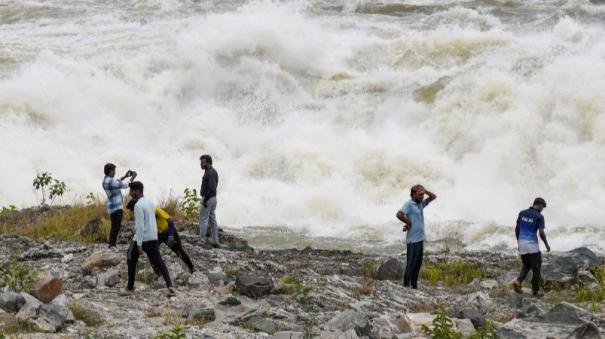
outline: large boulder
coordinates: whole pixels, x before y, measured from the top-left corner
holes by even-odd
[[[101,250],[94,253],[84,260],[84,261],[81,265],[82,270],[86,273],[90,273],[96,268],[105,268],[117,266],[122,260],[122,255],[121,255],[110,250]]]
[[[115,269],[110,269],[105,272],[100,273],[97,277],[97,287],[113,287],[120,283],[120,278],[119,271]]]
[[[52,272],[46,271],[40,273],[37,281],[34,286],[30,291],[30,293],[43,303],[49,303],[57,296],[62,293],[62,279],[57,276],[53,276]]]
[[[85,225],[81,228],[79,232],[79,236],[83,239],[88,240],[92,242],[104,242],[108,239],[103,230],[103,220],[99,217],[95,217],[97,218],[92,219]]]
[[[17,313],[16,318],[36,326],[45,332],[56,332],[63,328],[65,322],[69,320],[71,314],[68,308],[57,304],[42,304],[37,299],[30,295],[24,293],[20,294],[25,298],[26,302],[19,312]]]
[[[602,337],[600,333],[598,328],[592,323],[587,323],[575,329],[567,338],[568,339],[601,339]]]
[[[561,324],[572,325],[581,325],[590,322],[597,324],[599,326],[605,326],[605,319],[602,318],[584,309],[570,303],[565,302],[561,302],[552,307],[547,313],[537,316],[536,319],[541,322]]]
[[[51,304],[43,304],[38,308],[36,317],[33,319],[33,323],[45,332],[56,332],[62,329],[69,317],[69,309],[65,307],[57,305]]]
[[[193,304],[187,304],[183,309],[181,314],[183,318],[187,318],[188,320],[192,320],[205,323],[213,321],[217,318],[216,317],[214,309],[205,307],[206,306]]]
[[[549,261],[542,266],[542,278],[546,288],[565,288],[575,283],[578,276],[578,271],[585,271],[593,269],[601,265],[602,261],[596,254],[586,247],[581,247],[565,253],[555,256]]]
[[[332,330],[336,330],[346,332],[353,329],[358,336],[369,336],[372,330],[369,317],[365,314],[352,310],[347,310],[339,313],[334,317],[326,323],[326,328]]]
[[[236,286],[238,291],[242,294],[254,299],[257,299],[263,296],[270,294],[274,287],[272,279],[263,277],[253,276],[249,276],[239,275],[236,280]]]
[[[255,331],[262,332],[270,334],[273,334],[277,332],[278,328],[277,324],[273,321],[271,319],[267,319],[259,316],[255,316],[246,320],[243,324],[244,327],[252,329]]]
[[[195,271],[188,277],[188,281],[189,286],[194,287],[198,287],[209,284],[209,278],[204,273],[199,271]]]
[[[17,313],[25,303],[25,298],[21,294],[12,292],[6,292],[4,293],[0,293],[0,309],[10,313]]]
[[[403,280],[405,271],[404,270],[404,264],[399,260],[395,258],[392,258],[381,264],[376,275],[376,280]]]
[[[448,313],[452,316],[459,319],[467,319],[471,321],[473,325],[476,329],[485,325],[486,323],[486,319],[484,315],[478,309],[474,308],[461,308],[463,309],[452,310]]]

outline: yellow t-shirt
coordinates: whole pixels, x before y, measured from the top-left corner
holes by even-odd
[[[159,207],[156,207],[155,210],[156,221],[158,233],[163,233],[167,231],[168,231],[169,227],[168,221],[171,217],[168,213]]]

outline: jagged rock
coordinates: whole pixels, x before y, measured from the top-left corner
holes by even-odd
[[[118,270],[112,269],[108,270],[108,271],[100,273],[97,277],[97,287],[102,287],[104,286],[109,287],[113,287],[120,283],[120,276]]]
[[[227,249],[231,251],[236,251],[247,252],[249,253],[255,250],[249,245],[247,240],[240,238],[224,232],[219,232],[219,241],[222,247]]]
[[[49,303],[58,295],[62,292],[62,278],[54,276],[49,271],[45,271],[40,273],[37,281],[32,289],[31,289],[30,293],[43,303]]]
[[[598,329],[595,324],[591,323],[586,323],[573,331],[566,339],[601,339],[602,337]]]
[[[466,319],[470,320],[473,325],[476,329],[486,324],[486,320],[479,310],[471,308],[464,308],[460,310],[454,310],[450,312],[451,316],[455,317],[459,319]]]
[[[575,282],[579,271],[584,270],[589,270],[598,267],[602,262],[596,255],[596,254],[586,247],[582,247],[556,256],[542,266],[542,278],[546,287],[549,288],[553,287],[564,288],[568,287]]]
[[[198,287],[209,284],[209,280],[207,276],[202,272],[198,271],[195,271],[194,273],[189,276],[188,281],[189,286],[194,287]]]
[[[16,316],[18,319],[25,320],[32,318],[36,316],[37,309],[40,307],[41,303],[39,300],[29,294],[25,293],[19,294],[24,298],[25,302],[23,306],[20,309]]]
[[[0,309],[1,309],[7,312],[14,313],[18,312],[25,303],[26,301],[24,297],[21,294],[12,292],[5,292],[0,294]]]
[[[103,222],[100,217],[96,217],[88,222],[88,223],[81,228],[79,232],[79,236],[84,239],[90,240],[92,242],[103,242],[107,241],[107,238],[103,231]]]
[[[491,290],[497,288],[498,286],[499,285],[497,280],[492,279],[488,279],[480,282],[480,286],[481,288]]]
[[[406,314],[407,318],[409,322],[409,327],[411,330],[411,332],[416,332],[420,333],[422,325],[432,326],[432,322],[434,318],[432,314],[424,312],[420,313],[410,313]]]
[[[67,263],[71,262],[74,258],[74,257],[73,253],[69,253],[69,254],[64,255],[62,259],[61,258],[61,263]]]
[[[550,323],[554,323],[574,325],[580,325],[584,323],[593,319],[593,315],[589,312],[575,305],[565,302],[561,302],[552,307],[548,312],[536,318],[543,322]]]
[[[304,336],[303,332],[286,331],[282,331],[274,334],[271,338],[274,339],[302,339],[305,337]]]
[[[593,290],[595,290],[601,287],[599,282],[590,271],[579,271],[577,275],[577,281],[580,283],[586,288]]]
[[[255,331],[268,333],[269,334],[273,334],[277,331],[278,327],[276,323],[269,319],[264,318],[257,316],[255,316],[248,319],[242,324],[244,328],[249,328]]]
[[[381,264],[376,275],[376,280],[403,280],[404,274],[404,267],[403,262],[395,258],[391,258],[382,264]]]
[[[210,272],[206,274],[206,275],[209,280],[210,283],[215,286],[220,286],[225,285],[234,280],[234,279],[226,275],[225,273],[221,272]]]
[[[479,306],[482,306],[487,305],[492,303],[492,301],[490,297],[487,293],[481,291],[479,292],[475,292],[468,295],[467,299],[467,303]]]
[[[232,296],[231,296],[220,302],[219,303],[220,305],[227,306],[237,306],[241,304],[241,302],[236,298]]]
[[[61,294],[59,295],[53,299],[52,304],[65,307],[68,307],[68,300],[66,295],[65,294]]]
[[[411,321],[407,315],[402,313],[403,314],[397,314],[392,320],[393,324],[397,327],[399,333],[408,333],[412,332],[411,323]]]
[[[102,250],[94,253],[84,260],[81,266],[82,270],[86,273],[90,273],[95,268],[104,268],[113,267],[119,264],[122,260],[122,255],[109,250]]]
[[[326,329],[337,330],[344,332],[349,330],[354,329],[358,336],[369,336],[371,332],[371,325],[368,316],[359,312],[352,310],[347,310],[338,314],[326,323]]]
[[[32,322],[41,329],[46,332],[56,332],[60,330],[63,326],[67,320],[69,316],[69,312],[68,308],[62,306],[50,304],[43,304],[38,308],[36,318]]]
[[[453,319],[454,321],[455,326],[458,332],[460,332],[466,337],[470,336],[471,334],[475,332],[475,328],[473,323],[472,323],[470,319]]]
[[[542,312],[538,306],[534,304],[531,305],[527,307],[526,314],[529,315],[534,316],[538,316],[543,313]]]
[[[184,308],[181,314],[183,318],[188,318],[186,319],[204,322],[208,322],[215,321],[216,317],[214,309],[205,307],[205,306],[193,304],[187,304]]]
[[[96,287],[98,282],[97,277],[93,276],[86,276],[85,278],[84,276],[80,282],[80,288],[85,289],[92,289]]]
[[[63,307],[68,310],[68,315],[66,321],[67,322],[72,324],[75,320],[73,313],[69,309],[69,302],[67,297],[65,294],[61,294],[55,298],[52,302],[51,304]]]
[[[45,332],[56,332],[61,329],[70,316],[69,309],[60,305],[52,304],[42,304],[32,296],[28,294],[22,293],[21,295],[25,298],[26,302],[17,314],[16,318],[30,323],[36,326]]]
[[[238,291],[242,294],[254,299],[257,299],[265,295],[270,294],[274,287],[272,279],[262,277],[254,276],[248,276],[238,275],[236,281],[236,286]]]

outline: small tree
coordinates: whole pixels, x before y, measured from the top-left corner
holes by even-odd
[[[454,330],[454,324],[451,318],[448,317],[447,313],[444,308],[440,308],[434,312],[435,317],[432,322],[432,328],[430,328],[426,325],[421,326],[422,331],[432,339],[461,339],[463,338],[462,334]]]
[[[184,190],[184,195],[183,199],[179,201],[178,207],[181,212],[189,219],[195,220],[199,219],[200,207],[200,198],[195,188],[190,189],[189,187]]]
[[[65,182],[58,180],[53,178],[49,172],[43,172],[37,174],[33,181],[33,186],[36,191],[41,191],[42,196],[41,205],[43,205],[46,203],[47,193],[48,189],[48,198],[51,199],[51,205],[57,197],[61,197],[66,192],[67,188]]]

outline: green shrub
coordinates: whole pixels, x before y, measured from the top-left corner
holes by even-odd
[[[201,198],[200,198],[196,189],[185,188],[184,192],[184,196],[181,200],[178,205],[179,211],[187,218],[191,220],[195,220],[199,219],[200,207],[200,202]]]
[[[448,317],[447,313],[444,308],[440,308],[433,312],[435,316],[432,322],[432,328],[430,328],[426,325],[422,325],[421,330],[432,339],[461,339],[463,338],[462,334],[454,330],[454,323],[451,318]]]
[[[487,321],[485,325],[481,326],[477,331],[468,337],[468,339],[494,339],[498,338],[498,336],[495,329],[492,321]]]
[[[186,333],[183,327],[177,325],[172,328],[171,331],[167,332],[161,332],[155,335],[154,339],[186,339]]]
[[[12,205],[7,206],[9,207],[2,207],[2,209],[0,211],[0,218],[3,218],[14,212],[17,212],[17,210],[16,206]]]
[[[68,304],[68,307],[76,320],[83,321],[87,326],[92,327],[96,327],[103,323],[97,314],[79,304],[75,303]]]
[[[38,277],[38,271],[33,266],[16,262],[16,260],[11,260],[6,268],[2,269],[2,285],[7,286],[10,291],[17,292],[28,292],[36,281]]]
[[[466,285],[475,279],[480,279],[485,276],[485,272],[479,264],[465,261],[461,259],[451,262],[445,262],[425,265],[422,269],[420,274],[423,279],[428,280],[431,285],[436,286],[440,281],[446,286]]]

